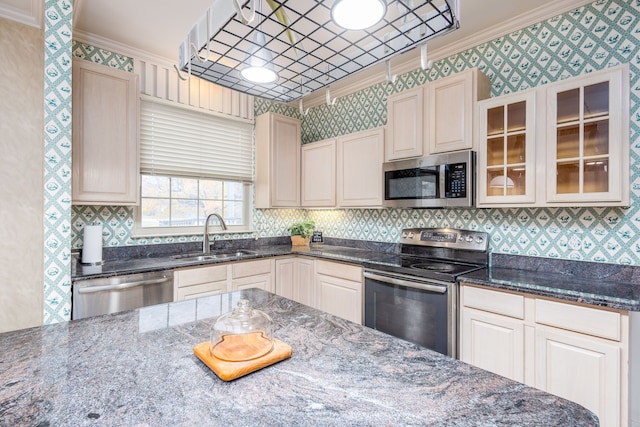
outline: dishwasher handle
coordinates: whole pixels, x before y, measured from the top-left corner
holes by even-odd
[[[366,271],[363,274],[364,277],[374,280],[395,285],[409,287],[436,293],[443,294],[447,292],[448,288],[446,285],[433,284],[413,281],[405,280],[384,275],[381,275]]]
[[[169,277],[164,277],[157,279],[136,281],[132,282],[128,282],[119,284],[89,287],[84,288],[79,286],[78,291],[79,294],[86,294],[100,292],[104,291],[119,290],[140,286],[154,285],[163,283],[173,280]]]

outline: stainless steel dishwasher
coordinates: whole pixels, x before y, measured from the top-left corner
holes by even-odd
[[[84,280],[73,282],[72,319],[79,319],[97,315],[115,313],[120,311],[129,310],[151,305],[165,303],[173,301],[173,270],[161,271]]]

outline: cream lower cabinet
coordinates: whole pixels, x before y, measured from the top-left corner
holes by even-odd
[[[475,366],[520,382],[524,382],[524,323],[520,320],[468,308],[463,308],[461,312],[461,328],[465,331],[465,335],[461,342],[461,352],[460,359]]]
[[[301,257],[296,256],[278,259],[275,262],[276,280],[275,293],[279,295],[309,306],[315,307],[315,289],[314,285],[315,265],[314,260]]]
[[[72,200],[74,205],[137,205],[139,190],[139,99],[138,78],[136,74],[79,59],[73,59],[73,118],[72,165]]]
[[[578,403],[598,415],[602,427],[629,426],[629,319],[628,312],[609,309],[602,309],[524,294],[498,291],[479,287],[462,285],[461,290],[461,326],[460,330],[461,360],[474,365]]]
[[[600,420],[601,426],[613,426],[626,425],[621,423],[621,349],[618,343],[610,343],[584,335],[553,328],[541,328],[536,330],[535,347],[535,386],[548,392],[579,403],[597,414]]]
[[[226,265],[215,265],[213,266],[204,266],[180,269],[174,270],[174,301],[180,301],[228,292],[228,277]]]
[[[275,270],[274,266],[275,262],[273,259],[263,259],[263,260],[239,262],[231,265],[231,290],[241,290],[251,288],[257,288],[272,292],[275,287]]]
[[[231,291],[252,288],[258,288],[268,291],[273,291],[275,279],[274,259],[265,259],[264,260],[246,261],[205,266],[200,266],[178,269],[174,270],[174,301],[178,301],[223,293]]]
[[[316,260],[316,308],[334,315],[359,324],[363,323],[363,295],[362,268],[358,266],[350,265],[337,262],[332,262],[321,260]]]

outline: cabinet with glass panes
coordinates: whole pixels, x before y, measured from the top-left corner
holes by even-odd
[[[477,192],[478,198],[477,206],[482,207],[508,206],[535,203],[535,180],[536,164],[535,141],[535,89],[524,91],[478,102],[479,116],[479,130],[480,134],[478,164],[479,168]]]
[[[627,206],[629,201],[629,71],[627,64],[567,80],[547,86],[547,204],[598,205],[612,205]]]

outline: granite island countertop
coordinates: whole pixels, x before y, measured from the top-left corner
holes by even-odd
[[[187,426],[198,425],[221,426],[296,426],[313,425],[336,426],[497,426],[598,426],[597,416],[579,405],[455,360],[446,356],[257,289],[149,307],[136,310],[0,334],[0,426]],[[208,339],[210,326],[218,315],[231,309],[240,298],[246,298],[273,317],[275,337],[291,345],[293,354],[291,358],[231,382],[223,382],[192,354],[193,346]]]

